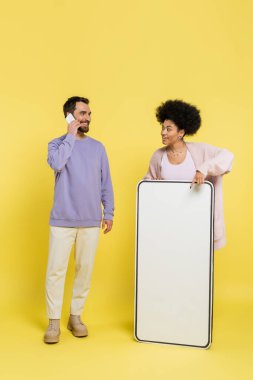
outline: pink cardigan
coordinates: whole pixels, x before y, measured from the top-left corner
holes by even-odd
[[[231,171],[233,157],[234,157],[232,153],[225,149],[221,149],[204,143],[198,143],[188,142],[186,144],[194,162],[196,169],[205,175],[205,179],[209,181],[214,185],[215,191],[214,223],[214,251],[221,248],[226,244],[225,230],[223,206],[222,187],[222,175]],[[161,164],[162,156],[167,147],[163,147],[155,151],[150,161],[149,169],[144,179],[161,180]]]

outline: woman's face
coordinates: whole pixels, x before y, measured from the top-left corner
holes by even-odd
[[[162,129],[161,133],[162,139],[162,143],[167,146],[172,146],[177,142],[182,140],[184,135],[185,130],[180,130],[173,121],[169,120],[165,120],[162,125]]]

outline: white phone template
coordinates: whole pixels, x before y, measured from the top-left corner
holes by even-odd
[[[135,338],[141,342],[161,343],[206,348],[210,347],[212,336],[213,280],[213,223],[214,189],[212,184],[206,181],[200,186],[196,184],[190,189],[191,182],[183,181],[140,181],[137,191],[136,252],[135,295]]]
[[[65,118],[68,124],[69,124],[74,120],[76,120],[70,112],[66,117],[67,118]]]

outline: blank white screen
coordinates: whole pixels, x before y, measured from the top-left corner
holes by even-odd
[[[136,300],[135,333],[137,339],[143,341],[188,345],[206,347],[210,343],[212,303],[212,237],[213,217],[212,213],[213,199],[213,189],[211,183],[205,183],[200,186],[196,185],[190,190],[190,182],[156,181],[144,181],[139,184],[138,193],[137,216],[136,277]]]

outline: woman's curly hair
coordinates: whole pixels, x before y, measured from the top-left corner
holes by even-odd
[[[179,129],[185,129],[185,135],[191,135],[195,134],[200,127],[201,123],[200,111],[194,106],[190,104],[180,100],[168,100],[161,104],[156,110],[156,117],[158,122],[162,124],[166,120],[170,120],[174,122]]]

